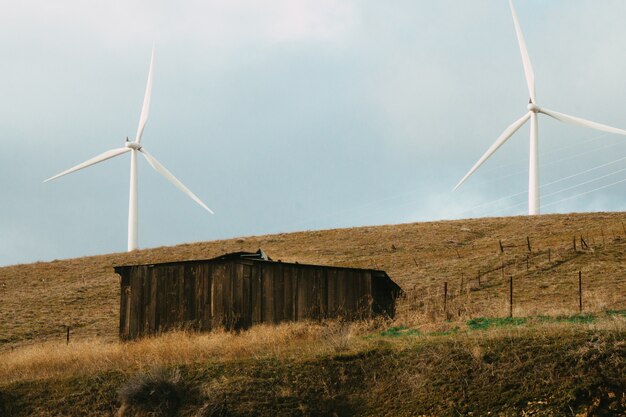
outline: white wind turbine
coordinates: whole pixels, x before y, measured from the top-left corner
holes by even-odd
[[[586,127],[610,133],[626,135],[626,131],[598,123],[571,116],[540,107],[536,103],[534,74],[523,35],[512,1],[509,1],[516,33],[522,58],[523,65],[530,98],[527,106],[528,112],[518,120],[511,124],[498,138],[454,188],[456,190],[501,146],[530,119],[530,147],[529,170],[529,215],[539,214],[540,207],[539,188],[538,138],[538,122],[537,114],[542,113],[560,121],[574,125]]]
[[[140,153],[145,158],[152,168],[164,177],[210,213],[213,214],[213,211],[207,207],[204,203],[152,156],[146,150],[141,144],[142,135],[147,122],[149,112],[153,74],[154,52],[153,47],[151,58],[146,89],[137,133],[134,141],[129,141],[127,137],[124,147],[110,150],[45,180],[44,182],[52,180],[90,166],[114,157],[130,152],[131,156],[130,175],[129,214],[128,223],[128,252],[137,249],[138,226],[137,191],[137,154]]]

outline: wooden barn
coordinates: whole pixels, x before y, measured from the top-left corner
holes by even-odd
[[[230,329],[244,329],[258,323],[275,323],[308,319],[338,318],[357,319],[379,315],[394,316],[395,301],[401,290],[384,271],[375,270],[300,264],[273,261],[260,250],[255,253],[240,252],[224,255],[213,259],[115,267],[115,272],[121,276],[120,337],[126,340],[175,328],[206,330],[219,327]]]

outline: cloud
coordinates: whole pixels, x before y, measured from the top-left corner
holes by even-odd
[[[4,7],[0,22],[6,32],[18,30],[23,21],[40,28],[39,34],[64,32],[72,36],[84,34],[112,47],[119,47],[129,42],[141,41],[150,43],[155,40],[169,42],[185,40],[199,41],[214,47],[231,47],[248,43],[263,43],[309,41],[327,41],[341,38],[348,33],[356,22],[356,7],[352,1],[329,0],[277,0],[270,2],[258,0],[216,0],[212,1],[190,0],[182,2],[122,0],[87,2],[79,0],[63,0],[56,2],[43,2],[35,0],[20,1]]]

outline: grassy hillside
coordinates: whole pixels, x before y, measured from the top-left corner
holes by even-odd
[[[0,268],[0,410],[0,415],[109,415],[124,402],[128,416],[137,410],[135,389],[163,376],[163,386],[172,388],[183,415],[460,415],[485,415],[488,410],[501,415],[619,415],[626,412],[626,227],[626,213],[594,213],[466,220],[303,232],[206,242],[100,256]],[[376,321],[353,324],[339,322],[286,324],[278,327],[262,326],[240,334],[216,332],[208,335],[174,334],[127,344],[118,344],[119,284],[113,265],[209,258],[233,251],[254,251],[261,247],[275,260],[384,269],[407,293],[393,322]],[[508,319],[509,276],[514,278],[513,319]],[[583,286],[583,314],[579,314],[578,275],[581,271]],[[71,327],[71,343],[65,346],[65,326]],[[443,283],[449,288],[444,310]]]
[[[65,326],[71,326],[73,340],[96,336],[112,341],[117,339],[119,307],[119,279],[112,269],[116,265],[210,258],[228,252],[263,248],[272,258],[304,263],[384,269],[409,295],[412,301],[399,313],[414,314],[419,306],[419,314],[436,317],[443,307],[443,284],[448,281],[450,295],[449,312],[466,317],[503,315],[507,313],[508,276],[514,276],[514,315],[569,314],[578,311],[578,270],[583,271],[584,311],[626,308],[626,233],[623,225],[626,217],[623,213],[582,214],[482,219],[409,224],[293,233],[189,244],[123,253],[0,268],[0,350],[38,341],[65,338]],[[505,245],[504,253],[500,252],[499,240]],[[589,247],[581,247],[580,236]],[[528,252],[527,236],[532,244]],[[577,242],[575,251],[572,244],[575,237]]]

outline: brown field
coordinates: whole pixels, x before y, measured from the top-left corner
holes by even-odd
[[[108,255],[3,267],[0,273],[0,415],[111,415],[121,406],[115,392],[135,375],[149,375],[156,368],[180,373],[187,389],[180,415],[409,415],[419,411],[424,415],[483,415],[494,409],[501,415],[604,415],[626,412],[626,245],[626,213],[591,213],[529,217],[478,219],[302,232],[189,244]],[[119,283],[113,265],[210,258],[232,251],[255,251],[262,247],[271,258],[294,262],[384,269],[407,293],[399,302],[396,319],[359,322],[284,323],[277,326],[260,325],[240,334],[218,331],[207,334],[176,332],[131,343],[118,343]],[[508,317],[509,277],[513,277],[514,289],[513,316],[521,321],[493,321],[487,330],[470,319]],[[579,314],[578,271],[582,273],[583,315]],[[65,345],[67,326],[71,327],[71,342]],[[444,308],[444,282],[449,290]]]

